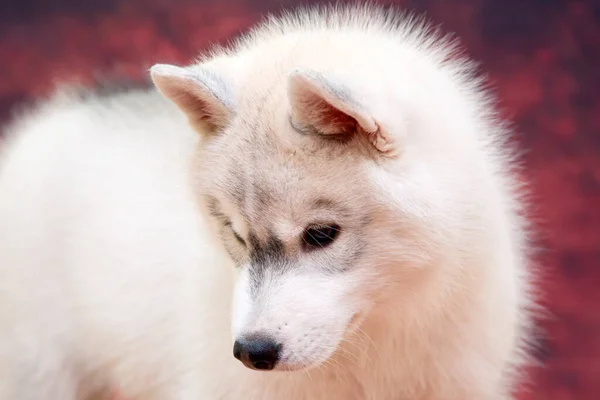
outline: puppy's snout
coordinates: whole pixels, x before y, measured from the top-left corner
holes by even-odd
[[[236,340],[233,349],[233,353],[234,357],[241,361],[246,367],[257,370],[272,370],[279,359],[281,346],[272,339],[264,337],[251,337],[248,338]]]

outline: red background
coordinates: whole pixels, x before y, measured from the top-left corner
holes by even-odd
[[[538,261],[544,273],[543,292],[552,315],[540,324],[547,334],[535,355],[545,364],[532,372],[532,384],[519,398],[525,400],[600,400],[600,1],[518,0],[399,0],[394,3],[426,13],[446,29],[459,35],[471,55],[482,62],[498,92],[505,115],[515,122],[519,140],[526,151],[526,177],[532,184],[536,217],[539,227],[541,252]],[[73,79],[92,85],[95,72],[110,76],[145,79],[145,69],[155,62],[185,63],[212,42],[221,42],[257,21],[261,13],[280,10],[281,5],[300,5],[301,1],[241,0],[4,0],[0,5],[0,121],[6,119],[12,106],[49,92],[56,80]]]

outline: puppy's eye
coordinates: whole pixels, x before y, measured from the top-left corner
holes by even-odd
[[[239,243],[245,246],[246,246],[246,242],[245,241],[236,231],[232,230],[235,238],[237,239]]]
[[[246,243],[244,239],[234,230],[231,222],[229,221],[228,220],[225,224],[225,226],[229,228],[238,242],[243,245],[246,246]]]
[[[331,244],[337,237],[340,231],[340,227],[337,225],[333,225],[329,226],[317,226],[309,227],[304,231],[303,236],[303,240],[306,246],[310,248],[323,248]]]

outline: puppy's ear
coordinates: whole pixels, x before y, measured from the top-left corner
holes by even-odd
[[[150,70],[150,74],[155,86],[162,95],[176,104],[188,117],[192,125],[201,132],[212,133],[225,127],[233,116],[233,95],[224,80],[209,70],[201,67],[185,68],[163,64],[156,64]]]
[[[355,99],[351,90],[333,77],[311,70],[302,68],[294,70],[289,76],[288,87],[288,94],[292,112],[292,123],[300,129],[305,129],[333,139],[348,139],[353,135],[365,135],[373,146],[382,154],[391,157],[397,155],[398,149],[391,132],[379,123],[366,107]]]

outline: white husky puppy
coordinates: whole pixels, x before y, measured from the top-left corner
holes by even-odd
[[[123,399],[158,400],[303,399],[510,400],[523,358],[530,318],[525,228],[512,154],[505,144],[506,131],[467,61],[456,56],[453,44],[417,21],[370,6],[303,12],[268,21],[226,49],[218,49],[190,67],[155,65],[150,74],[158,90],[134,90],[113,95],[63,93],[10,125],[0,172],[0,400],[81,400],[118,388]]]

